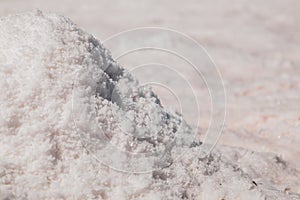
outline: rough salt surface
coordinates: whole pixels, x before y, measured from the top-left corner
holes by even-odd
[[[266,199],[299,199],[299,195],[286,191],[291,181],[296,181],[293,177],[299,177],[299,173],[277,155],[256,153],[251,151],[226,147],[220,147],[207,157],[201,154],[201,143],[197,142],[189,146],[187,153],[178,160],[175,160],[181,152],[185,152],[187,147],[183,145],[174,145],[168,153],[167,167],[148,173],[140,174],[119,172],[99,163],[92,155],[106,137],[114,144],[124,150],[137,153],[161,149],[166,150],[166,144],[173,138],[178,127],[183,127],[182,132],[189,134],[190,130],[181,118],[164,110],[155,94],[148,88],[138,87],[138,81],[112,60],[108,51],[92,36],[82,31],[65,17],[39,12],[29,13],[6,17],[0,20],[0,135],[0,199],[62,199],[223,199]],[[132,113],[127,117],[137,119],[136,125],[125,122],[125,126],[130,131],[134,128],[149,122],[140,119],[151,112],[151,128],[162,130],[158,135],[151,135],[144,140],[136,140],[130,136],[122,134],[118,124],[123,124],[123,113]],[[125,92],[130,89],[136,96],[126,96],[120,99],[114,96],[114,87],[124,80]],[[101,136],[95,135],[100,127],[103,132]],[[96,124],[89,121],[97,119]],[[95,139],[100,142],[90,142]],[[134,104],[133,108],[128,106]]]

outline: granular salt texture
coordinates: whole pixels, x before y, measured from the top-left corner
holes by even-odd
[[[245,150],[226,147],[219,147],[209,156],[202,155],[200,149],[203,145],[199,142],[191,143],[187,151],[184,136],[181,142],[176,140],[173,146],[168,146],[168,141],[173,140],[178,129],[188,137],[192,132],[181,118],[164,110],[155,94],[148,88],[138,86],[138,81],[112,59],[108,51],[92,36],[82,31],[68,19],[54,14],[46,14],[39,11],[33,13],[26,13],[0,19],[0,133],[0,199],[267,199],[299,199],[299,195],[292,193],[288,194],[283,192],[289,185],[282,177],[289,177],[288,181],[293,181],[293,177],[298,177],[300,173],[274,155],[256,153]],[[112,144],[124,150],[136,153],[159,150],[168,151],[163,170],[158,168],[151,172],[142,174],[118,172],[101,163],[93,156],[108,138]],[[120,134],[122,128],[138,136],[152,132],[141,125],[151,123],[150,129],[159,130],[157,135],[150,134],[146,139],[135,139],[131,135]],[[180,159],[175,160],[182,152],[186,152]],[[144,116],[150,116],[152,122],[147,121]],[[124,96],[129,91],[135,95]],[[97,135],[99,128],[103,134]],[[134,123],[127,119],[134,119]],[[119,85],[118,90],[114,89]]]

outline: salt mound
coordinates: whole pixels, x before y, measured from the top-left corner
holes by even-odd
[[[181,117],[166,111],[161,105],[159,99],[149,88],[139,87],[138,81],[112,59],[109,53],[97,39],[81,30],[67,18],[53,14],[45,14],[38,11],[34,13],[29,13],[6,17],[0,20],[0,135],[0,199],[266,199],[298,199],[298,194],[284,194],[285,181],[283,177],[288,177],[290,181],[298,172],[280,158],[270,154],[260,154],[241,149],[221,147],[208,156],[202,155],[200,150],[203,145],[199,142],[190,140],[191,130]],[[141,166],[133,159],[126,157],[109,160],[113,155],[106,151],[99,152],[108,142],[121,150],[135,153],[154,152],[159,151],[164,152],[163,157],[145,166]],[[109,168],[114,166],[129,170],[135,167],[145,170],[149,167],[154,170],[149,173],[125,173]],[[187,152],[180,159],[176,160],[183,152]],[[131,134],[119,134],[123,131]],[[270,186],[276,183],[278,188]],[[175,138],[178,132],[180,136]]]

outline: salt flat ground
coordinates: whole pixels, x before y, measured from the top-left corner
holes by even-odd
[[[205,47],[217,65],[222,75],[227,95],[227,114],[225,127],[219,143],[234,146],[239,146],[261,152],[274,152],[300,169],[300,54],[300,0],[270,0],[258,1],[235,0],[225,1],[217,0],[167,1],[156,0],[148,1],[109,1],[91,0],[47,1],[29,0],[25,1],[9,0],[0,0],[0,16],[31,10],[36,8],[46,11],[56,12],[68,17],[86,31],[95,35],[98,39],[103,40],[116,33],[137,27],[152,26],[171,28],[187,34]],[[205,91],[199,86],[198,96],[202,114],[199,126],[204,130],[208,128],[210,111],[206,105],[208,101]],[[137,64],[135,59],[123,60],[124,67]],[[184,95],[186,90],[177,85],[177,93]],[[175,104],[172,99],[165,98],[164,105]],[[188,79],[196,85],[198,80],[193,79],[193,73]],[[156,72],[156,76],[162,76],[169,77],[165,74]],[[180,69],[188,73],[185,67]],[[185,118],[189,122],[193,117]],[[144,53],[143,58],[148,58]]]

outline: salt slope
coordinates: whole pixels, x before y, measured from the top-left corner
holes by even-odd
[[[81,30],[67,18],[53,14],[46,14],[39,11],[32,13],[26,13],[0,19],[0,94],[0,135],[0,199],[58,199],[62,198],[71,199],[224,199],[299,199],[299,195],[282,193],[290,183],[286,183],[283,177],[290,181],[300,173],[275,155],[254,153],[248,150],[219,147],[212,155],[205,157],[200,153],[201,143],[191,143],[187,152],[180,160],[174,160],[188,148],[181,144],[191,141],[178,141],[169,149],[165,169],[155,169],[152,173],[139,174],[119,172],[99,163],[92,154],[103,144],[102,140],[108,139],[114,144],[124,150],[139,153],[146,151],[165,150],[169,140],[173,139],[178,128],[188,136],[191,131],[180,117],[165,111],[161,106],[158,99],[149,88],[138,87],[138,81],[112,60],[108,52],[95,38]],[[123,121],[127,130],[138,134],[146,134],[150,131],[135,132],[132,128],[140,130],[143,123],[151,123],[151,128],[163,130],[157,135],[149,135],[148,140],[139,140],[120,133]],[[121,94],[125,94],[130,90],[135,96],[115,96],[115,87],[121,83]],[[134,125],[120,117],[125,113],[131,113],[127,116],[138,120]],[[139,119],[151,112],[151,122]],[[105,132],[102,136],[96,135],[100,128]],[[92,151],[87,151],[83,144],[87,146]],[[134,104],[134,109],[127,106]],[[90,142],[95,140],[100,142]]]

